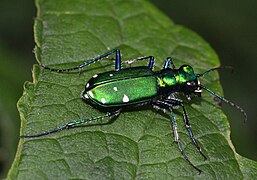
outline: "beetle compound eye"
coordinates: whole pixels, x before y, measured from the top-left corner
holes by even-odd
[[[185,65],[181,66],[181,67],[183,71],[184,72],[188,74],[194,74],[193,68],[191,66],[187,65]]]

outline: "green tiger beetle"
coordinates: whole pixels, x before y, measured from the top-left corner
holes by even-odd
[[[153,71],[154,61],[154,56],[141,57],[126,62],[131,64],[137,61],[149,60],[148,66],[130,67],[121,69],[121,57],[120,50],[115,49],[90,60],[76,67],[65,69],[57,69],[48,67],[43,64],[39,64],[45,69],[60,73],[64,73],[76,70],[80,72],[83,67],[85,67],[102,59],[109,58],[107,57],[115,52],[115,70],[97,74],[96,74],[87,82],[83,91],[80,97],[93,105],[109,110],[106,114],[99,116],[68,123],[46,132],[40,134],[19,136],[22,138],[32,138],[46,135],[86,123],[93,122],[110,117],[118,116],[121,112],[122,108],[148,105],[152,105],[156,109],[168,110],[171,118],[171,127],[173,128],[174,138],[183,157],[190,165],[200,173],[203,172],[194,165],[193,165],[184,152],[184,151],[180,142],[175,119],[173,113],[173,107],[182,107],[184,122],[190,137],[199,154],[206,160],[207,158],[202,152],[193,134],[183,101],[176,97],[176,93],[182,92],[190,101],[190,95],[201,96],[202,89],[206,90],[215,97],[241,111],[245,117],[246,121],[247,116],[244,110],[239,106],[224,98],[202,85],[198,79],[212,71],[229,67],[218,67],[210,69],[201,74],[195,74],[193,68],[188,65],[183,65],[177,69],[174,64],[172,58],[168,57],[165,62],[162,70],[156,72]]]

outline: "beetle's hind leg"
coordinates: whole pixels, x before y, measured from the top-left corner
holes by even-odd
[[[119,116],[121,109],[118,109],[118,110],[111,112],[107,112],[106,114],[90,118],[78,120],[79,121],[70,122],[66,124],[53,129],[39,134],[31,135],[23,135],[19,137],[21,138],[32,138],[44,136],[50,134],[66,129],[72,128],[79,125],[92,123],[93,122],[99,122],[101,120],[112,117],[117,116]],[[109,120],[107,123],[99,123],[99,125],[108,124]]]
[[[114,49],[110,51],[97,57],[83,63],[77,66],[71,68],[63,69],[52,68],[47,66],[43,64],[41,64],[39,65],[45,69],[56,72],[61,73],[67,73],[75,70],[79,70],[79,72],[80,72],[82,68],[87,66],[100,60],[105,58],[114,53],[116,54],[115,65],[115,70],[119,71],[121,68],[121,59],[120,50]]]

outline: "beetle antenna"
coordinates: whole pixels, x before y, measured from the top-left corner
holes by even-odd
[[[200,87],[204,89],[214,96],[228,104],[229,104],[237,109],[244,115],[245,119],[244,120],[244,124],[247,120],[247,115],[246,113],[239,105],[235,104],[234,103],[219,95],[215,93],[209,89],[204,86],[200,84],[201,85],[197,85]]]
[[[217,70],[224,69],[231,69],[231,72],[233,72],[234,68],[231,66],[222,66],[218,67],[212,68],[208,70],[201,74],[198,74],[195,76],[200,77],[201,77],[209,73],[210,72]]]

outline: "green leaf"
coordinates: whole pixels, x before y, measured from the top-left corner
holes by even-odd
[[[204,171],[200,176],[182,157],[174,140],[169,116],[150,107],[125,111],[111,124],[100,126],[86,126],[66,130],[39,138],[27,139],[21,139],[19,145],[14,163],[8,175],[8,179],[170,179],[174,178],[189,179],[250,179],[257,176],[257,163],[242,157],[236,153],[230,139],[230,131],[227,118],[216,104],[211,95],[205,92],[200,100],[196,98],[190,103],[185,103],[186,107],[195,136],[208,160],[204,161],[197,152],[184,126],[181,109],[177,110],[175,114],[182,146],[192,163]],[[196,72],[202,72],[208,69],[219,65],[218,57],[208,44],[199,36],[186,28],[176,25],[148,2],[134,0],[126,1],[122,0],[90,1],[79,0],[75,1],[71,0],[54,1],[38,0],[36,2],[38,13],[35,23],[36,58],[39,62],[51,67],[64,68],[75,66],[111,49],[117,48],[122,50],[123,60],[131,59],[139,56],[152,55],[156,57],[155,70],[161,69],[167,56],[173,56],[177,67],[183,64],[189,64],[193,66]],[[22,122],[21,135],[28,135],[40,133],[78,119],[97,116],[102,113],[92,105],[81,101],[80,94],[85,84],[94,74],[114,69],[111,61],[104,60],[85,68],[82,74],[74,73],[64,74],[46,71],[35,64],[33,71],[33,82],[26,82],[24,86],[24,93],[19,102],[18,106]],[[218,80],[218,74],[215,72],[203,78],[201,83],[220,94],[222,93],[221,87]],[[147,62],[140,62],[135,65],[143,65]]]

